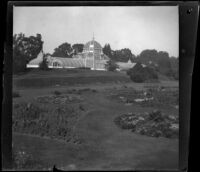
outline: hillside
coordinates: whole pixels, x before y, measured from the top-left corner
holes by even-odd
[[[25,88],[23,87],[30,88],[53,87],[54,86],[69,86],[81,84],[88,84],[97,83],[95,84],[102,83],[100,84],[109,83],[123,83],[132,82],[128,76],[126,74],[118,72],[102,71],[83,70],[79,69],[54,69],[47,71],[41,71],[37,69],[35,69],[23,75],[14,75],[13,79],[14,87],[21,88]]]

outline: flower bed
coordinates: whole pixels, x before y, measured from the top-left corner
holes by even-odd
[[[174,138],[178,138],[179,132],[179,118],[174,116],[168,116],[163,114],[159,111],[153,111],[153,112],[145,114],[132,114],[134,113],[125,114],[118,116],[114,121],[116,125],[123,129],[130,129],[134,132],[140,134],[149,136],[154,137],[159,137]]]
[[[117,92],[113,90],[110,93],[109,98],[113,100],[117,100],[118,102],[127,103],[138,104],[145,107],[149,107],[166,106],[174,106],[174,107],[179,104],[179,94],[178,90],[171,90],[167,89],[160,91],[162,90],[153,89],[149,89],[145,91],[135,91],[137,90],[126,88],[128,89],[118,90],[117,91]]]
[[[42,106],[40,106],[34,103],[35,104],[27,103],[22,103],[18,104],[13,105],[13,125],[12,123],[13,131],[16,132],[30,134],[42,136],[47,136],[53,138],[64,140],[72,142],[77,143],[79,144],[80,142],[73,132],[73,128],[78,118],[81,114],[81,110],[80,108],[76,108],[76,109],[70,106],[63,105],[59,105],[59,106],[52,109]]]

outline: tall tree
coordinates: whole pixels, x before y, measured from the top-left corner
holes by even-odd
[[[15,34],[13,37],[13,72],[15,73],[25,71],[26,67],[26,64],[31,60],[37,57],[37,56],[42,49],[43,45],[42,37],[40,34],[36,34],[36,36],[33,36],[27,37],[23,34],[22,33],[18,34]]]
[[[105,45],[102,50],[104,51],[102,52],[110,58],[112,58],[112,51],[110,45],[111,44],[105,44]]]
[[[71,58],[74,52],[71,46],[71,44],[70,44],[66,42],[60,45],[56,48],[54,50],[54,54],[53,52],[52,56],[59,57],[64,57]]]

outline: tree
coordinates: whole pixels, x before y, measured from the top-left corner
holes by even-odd
[[[111,60],[107,61],[107,63],[105,64],[105,68],[109,71],[115,71],[118,67],[118,65],[114,62],[116,61]]]
[[[157,50],[153,49],[152,50],[146,49],[147,50],[143,50],[139,55],[137,58],[137,62],[141,62],[140,63],[148,65],[150,61],[153,63],[157,64],[159,59]]]
[[[39,65],[39,69],[44,70],[48,70],[49,69],[48,66],[48,62],[46,58],[43,58],[43,60]]]
[[[138,57],[137,56],[136,61],[147,65],[150,66],[154,67],[160,73],[167,76],[171,77],[174,73],[178,67],[176,64],[176,60],[175,62],[173,57],[171,62],[171,59],[168,53],[164,51],[158,51],[154,49],[152,50],[146,50],[142,51]]]
[[[102,52],[110,58],[112,58],[112,51],[110,45],[111,44],[105,44],[105,45],[102,50],[104,51]]]
[[[74,52],[71,46],[72,45],[66,42],[60,45],[56,48],[54,49],[54,53],[51,55],[57,57],[71,58]]]
[[[15,34],[13,37],[13,71],[14,73],[23,72],[26,70],[26,64],[31,60],[37,57],[37,56],[42,49],[43,45],[43,43],[42,38],[40,34],[38,34],[35,36],[25,37],[25,35],[21,33],[19,34]]]
[[[113,55],[112,58],[113,60],[123,62],[127,62],[130,58],[132,62],[133,60],[134,62],[135,55],[133,55],[130,49],[126,48],[119,50],[115,50]]]
[[[84,45],[82,44],[74,44],[72,47],[74,51],[74,53],[75,55],[82,52],[83,50]]]
[[[126,48],[119,50],[112,50],[110,46],[110,44],[105,44],[105,45],[102,50],[103,50],[103,53],[108,56],[108,57],[114,61],[125,62],[126,62],[130,59],[133,62],[135,62],[136,56],[133,54],[132,53],[130,49]]]

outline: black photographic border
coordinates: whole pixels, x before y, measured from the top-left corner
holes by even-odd
[[[6,29],[4,43],[4,59],[3,82],[3,89],[2,116],[2,121],[1,125],[2,133],[1,139],[2,157],[2,166],[6,169],[11,169],[12,151],[12,58],[13,20],[13,6],[178,6],[179,8],[179,97],[179,115],[180,123],[179,146],[179,169],[176,171],[186,171],[188,168],[189,146],[190,132],[191,99],[192,83],[192,77],[194,62],[195,57],[197,53],[196,49],[198,21],[199,5],[198,1],[189,2],[173,1],[175,2],[165,1],[107,1],[40,1],[11,1],[7,3],[6,20],[5,24]]]

